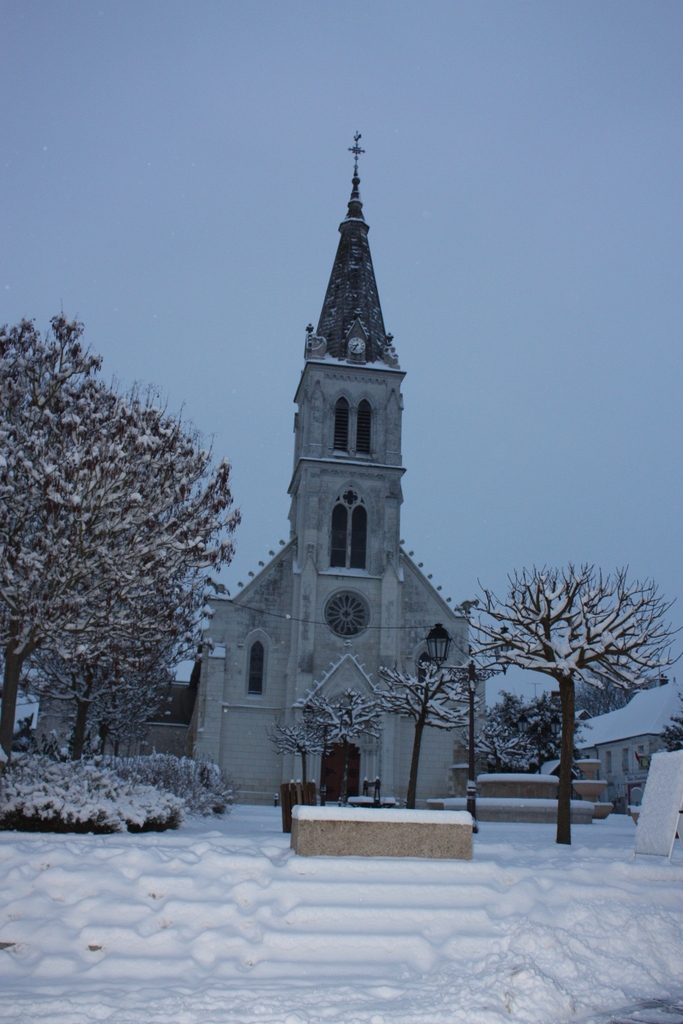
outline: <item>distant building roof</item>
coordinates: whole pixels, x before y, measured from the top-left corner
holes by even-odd
[[[608,743],[646,734],[660,734],[669,723],[672,716],[681,712],[680,689],[674,682],[666,685],[638,692],[625,707],[590,719],[581,723],[582,727],[581,735],[577,745],[582,750],[601,744]]]

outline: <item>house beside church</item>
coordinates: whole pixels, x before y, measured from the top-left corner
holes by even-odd
[[[652,754],[666,748],[661,733],[681,710],[681,688],[664,677],[658,685],[637,692],[624,707],[584,721],[576,745],[583,757],[592,757],[601,760],[601,777],[609,781],[606,792],[602,799],[614,802],[616,813],[627,813],[628,806],[641,804]]]
[[[270,803],[280,784],[302,774],[299,759],[278,753],[267,735],[276,721],[289,724],[299,712],[293,705],[317,686],[329,697],[348,688],[371,693],[381,666],[401,666],[416,674],[426,653],[426,635],[435,622],[443,623],[453,639],[447,664],[461,664],[467,653],[467,621],[459,608],[453,609],[402,547],[400,522],[403,468],[401,451],[402,383],[404,377],[391,335],[386,333],[369,247],[356,161],[351,196],[317,329],[307,328],[303,368],[296,392],[294,466],[289,491],[291,499],[289,540],[248,584],[231,598],[218,595],[211,602],[214,613],[208,632],[214,648],[205,654],[192,729],[195,756],[211,759],[232,775],[245,802]],[[382,793],[405,799],[414,731],[412,720],[386,714],[380,738],[361,736],[352,750],[350,795],[365,779],[382,778]],[[460,732],[427,728],[423,737],[417,801],[453,792],[452,765],[465,759]],[[335,800],[341,783],[341,750],[333,749],[326,762],[327,797]],[[320,758],[310,758],[309,777],[319,779]]]

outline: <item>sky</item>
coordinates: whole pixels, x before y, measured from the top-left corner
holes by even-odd
[[[352,133],[362,132],[361,190],[384,317],[405,372],[403,538],[454,603],[475,596],[481,583],[504,596],[508,572],[524,567],[589,562],[607,571],[627,564],[633,577],[653,577],[671,600],[673,625],[683,625],[681,430],[683,5],[678,2],[352,0],[95,2],[0,0],[0,322],[13,324],[26,315],[44,329],[59,309],[84,321],[87,341],[122,386],[149,381],[232,462],[235,504],[242,510],[236,556],[222,578],[231,589],[288,537],[287,489],[292,471],[294,394],[302,367],[305,326],[318,319],[350,190]],[[534,688],[510,671],[503,686],[531,695]]]

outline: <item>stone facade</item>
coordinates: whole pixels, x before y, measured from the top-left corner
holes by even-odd
[[[289,723],[297,713],[292,705],[319,684],[329,696],[349,687],[369,692],[381,666],[402,666],[414,673],[426,647],[425,636],[436,621],[444,624],[453,638],[449,662],[459,664],[467,653],[467,621],[457,609],[452,609],[402,548],[400,538],[403,469],[401,452],[402,380],[392,336],[385,334],[356,177],[317,331],[308,328],[304,353],[305,364],[296,393],[294,469],[290,487],[290,540],[232,600],[216,595],[209,632],[214,650],[205,655],[194,726],[196,755],[210,758],[232,774],[245,801],[270,802],[281,783],[301,774],[291,755],[278,755],[266,734],[276,720]],[[360,779],[381,776],[383,793],[405,798],[413,736],[413,721],[386,715],[380,740],[360,738]],[[427,728],[422,744],[417,802],[452,792],[452,764],[464,758],[454,733]],[[321,766],[313,758],[309,777],[317,778]]]

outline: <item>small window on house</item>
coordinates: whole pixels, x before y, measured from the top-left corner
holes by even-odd
[[[344,504],[338,504],[333,507],[332,518],[330,567],[346,567],[347,542],[347,533],[348,513]]]
[[[255,695],[261,695],[263,691],[264,659],[264,649],[263,645],[260,641],[256,641],[252,646],[250,651],[249,662],[248,693]]]
[[[349,407],[347,400],[342,397],[337,402],[335,406],[334,439],[334,449],[338,451],[348,451],[348,445]]]
[[[356,451],[360,453],[371,454],[371,407],[368,401],[364,400],[359,403],[357,414],[357,424]]]
[[[612,754],[611,750],[605,751],[605,770],[607,774],[612,774]]]
[[[629,747],[622,748],[622,771],[628,772],[629,768],[629,749]]]
[[[353,510],[352,515],[350,568],[365,569],[366,565],[367,523],[367,512],[363,505],[357,505]]]
[[[429,656],[427,652],[422,652],[418,659],[417,670],[417,677],[419,682],[423,682],[425,680],[430,660]]]

